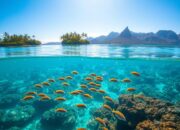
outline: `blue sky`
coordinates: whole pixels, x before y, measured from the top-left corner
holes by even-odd
[[[105,35],[112,31],[121,32],[127,25],[132,31],[141,32],[155,32],[160,29],[174,30],[175,32],[180,33],[180,0],[0,0],[0,33],[7,32],[11,34],[22,34],[26,33],[32,35],[36,35],[36,38],[44,42],[51,41],[59,41],[59,36],[67,32],[75,31],[80,33],[85,32],[90,36],[94,36]]]

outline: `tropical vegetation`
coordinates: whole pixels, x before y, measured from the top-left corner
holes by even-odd
[[[28,34],[21,35],[17,35],[15,34],[11,35],[6,32],[5,32],[2,37],[1,39],[0,37],[0,46],[14,46],[29,45],[40,45],[41,43],[40,41],[36,40],[34,35],[32,36],[26,35]]]
[[[62,36],[61,35],[62,44],[69,45],[70,44],[71,45],[84,44],[88,44],[89,42],[87,39],[86,41],[87,35],[86,33],[79,34],[75,32],[69,32],[71,33],[67,33]]]

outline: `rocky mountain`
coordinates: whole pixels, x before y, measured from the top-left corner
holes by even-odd
[[[93,39],[89,41],[92,43],[104,43],[105,41],[105,43],[109,42],[115,38],[119,36],[119,33],[115,32],[112,32],[110,33],[106,36],[102,35],[104,36],[95,37],[97,38],[91,38]]]
[[[180,33],[178,36],[174,31],[168,30],[159,30],[159,31],[155,33],[151,32],[147,33],[138,33],[131,31],[130,30],[127,26],[121,33],[115,32],[111,32],[109,35],[105,36],[100,36],[96,38],[91,38],[90,42],[93,43],[109,43],[126,44],[159,44],[180,44]]]
[[[125,43],[132,44],[137,43],[141,43],[140,39],[139,39],[133,35],[132,34],[128,27],[126,27],[120,34],[119,36],[113,39],[112,40],[113,43]]]
[[[179,40],[178,35],[174,32],[170,30],[161,30],[157,32],[156,35],[160,38],[166,41],[171,42],[175,42]]]

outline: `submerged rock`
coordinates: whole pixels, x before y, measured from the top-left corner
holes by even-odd
[[[75,128],[76,122],[76,117],[77,119],[76,113],[72,108],[68,107],[62,107],[64,108],[68,111],[66,112],[55,112],[55,109],[51,109],[51,110],[45,112],[42,117],[41,120],[41,126],[43,130],[57,130],[55,129],[62,130],[73,130]]]
[[[87,125],[90,130],[101,130],[102,125],[98,123],[98,122],[94,119],[98,117],[102,119],[106,122],[106,127],[111,130],[115,130],[115,126],[114,123],[116,123],[115,117],[114,117],[113,113],[109,110],[105,109],[107,108],[100,107],[102,108],[92,110],[91,113],[91,114],[93,117],[94,118],[90,119]]]
[[[3,96],[3,94],[0,98],[0,108],[10,108],[17,104],[20,99],[20,96],[16,94],[10,94]]]
[[[50,100],[44,101],[37,100],[33,102],[33,105],[37,112],[40,114],[48,110],[49,110],[57,105],[58,103],[53,100]]]
[[[1,128],[0,129],[7,129],[11,127],[17,126],[18,127],[22,127],[24,126],[32,120],[35,115],[35,109],[31,106],[17,106],[17,107],[4,111],[6,110],[2,110],[0,113],[0,124]]]
[[[17,127],[12,127],[7,130],[23,130],[21,128]]]

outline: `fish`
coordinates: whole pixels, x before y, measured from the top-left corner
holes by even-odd
[[[55,82],[55,80],[53,79],[48,79],[49,82]]]
[[[42,85],[40,84],[35,84],[34,86],[37,88],[42,88]]]
[[[113,82],[118,82],[118,79],[114,78],[112,78],[108,81]]]
[[[72,76],[66,76],[66,79],[72,79]]]
[[[104,100],[105,99],[109,101],[113,102],[113,99],[108,96],[104,96]]]
[[[39,93],[38,96],[42,97],[47,96],[47,95],[43,93]]]
[[[90,77],[86,77],[85,80],[90,81],[94,80]]]
[[[137,90],[134,88],[127,88],[127,91],[131,92]]]
[[[125,78],[121,81],[127,83],[131,82],[132,81],[128,78]]]
[[[65,80],[65,78],[64,77],[60,77],[57,79],[61,80]]]
[[[107,130],[109,129],[105,127],[101,127],[102,130]]]
[[[90,76],[96,76],[96,74],[95,73],[91,73]]]
[[[94,119],[96,120],[96,121],[105,126],[106,126],[106,122],[102,119],[98,117]]]
[[[96,90],[100,93],[104,94],[107,93],[103,90]]]
[[[50,86],[50,83],[46,82],[41,83],[46,86]]]
[[[83,93],[85,91],[81,90],[75,90],[79,92],[79,93]]]
[[[94,86],[97,84],[93,82],[89,82],[88,84]]]
[[[96,76],[96,78],[104,78],[101,76]]]
[[[84,97],[89,98],[94,98],[89,94],[83,94]]]
[[[72,95],[76,95],[80,94],[80,93],[76,91],[73,91],[69,93]]]
[[[29,100],[30,100],[34,98],[34,96],[30,95],[28,95],[24,97],[23,100],[26,100],[24,101]]]
[[[77,95],[84,92],[81,90],[76,90],[69,93],[73,95]]]
[[[63,82],[62,85],[65,86],[69,86],[69,83],[65,82]]]
[[[123,113],[122,112],[113,110],[112,113],[114,113],[116,117],[120,120],[126,121],[126,119]]]
[[[95,84],[96,87],[101,87],[101,84]]]
[[[91,88],[88,90],[95,92],[97,91],[96,88]]]
[[[62,90],[56,90],[55,93],[59,94],[63,94],[66,93]]]
[[[83,84],[81,84],[80,87],[83,88],[87,88],[87,85]]]
[[[104,103],[103,108],[109,109],[108,110],[112,111],[112,109],[109,105],[105,104]]]
[[[80,72],[76,71],[72,71],[71,73],[76,75],[77,74]]]
[[[66,101],[66,98],[60,97],[55,98],[56,101]]]
[[[103,81],[103,77],[99,76],[96,76],[96,80],[99,81]]]
[[[57,112],[67,112],[67,110],[63,108],[58,108],[54,111]]]
[[[52,99],[50,97],[46,95],[47,96],[42,96],[40,99],[40,101],[48,100]]]
[[[88,130],[85,128],[77,128],[77,130]]]
[[[137,71],[132,71],[131,74],[136,76],[140,76],[140,73],[136,72]]]
[[[31,91],[29,92],[27,92],[26,95],[36,95],[37,93],[38,92]]]
[[[82,108],[86,108],[86,105],[84,104],[76,104],[77,107]]]

